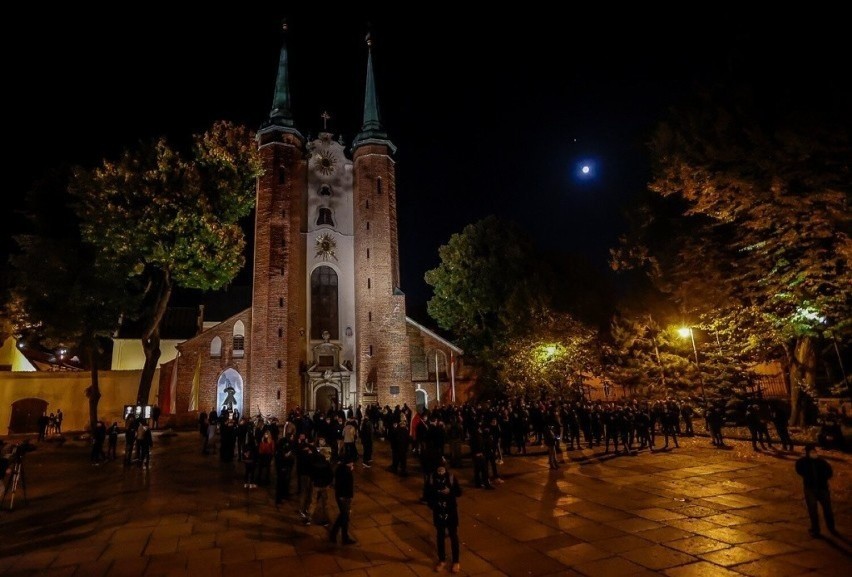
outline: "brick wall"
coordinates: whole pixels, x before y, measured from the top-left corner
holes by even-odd
[[[405,297],[399,290],[399,263],[396,199],[395,164],[390,155],[390,147],[380,144],[365,144],[355,149],[353,157],[355,285],[356,347],[358,358],[358,391],[364,391],[368,380],[373,381],[378,403],[392,405],[407,403],[414,407],[414,390],[411,384],[410,363],[405,316]],[[399,394],[391,394],[391,387],[399,387]]]
[[[188,412],[191,400],[193,379],[200,359],[199,410],[207,412],[217,406],[217,384],[219,375],[228,368],[233,368],[242,376],[247,389],[249,384],[247,376],[249,361],[252,355],[252,343],[248,336],[251,332],[251,310],[247,309],[177,346],[180,357],[177,360],[178,371],[176,391],[175,410],[176,415]],[[244,347],[244,356],[240,358],[233,357],[233,331],[237,320],[244,324],[246,337]],[[221,356],[211,357],[211,343],[216,336],[222,340]],[[247,393],[243,401],[247,407]]]
[[[304,213],[307,183],[303,144],[299,136],[285,130],[272,128],[259,133],[260,149],[265,173],[258,179],[255,228],[255,245],[252,310],[253,318],[251,337],[254,353],[247,386],[248,398],[252,412],[282,417],[291,406],[303,403],[300,368],[305,361],[304,323],[306,306]]]

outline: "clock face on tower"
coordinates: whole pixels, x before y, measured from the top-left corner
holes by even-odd
[[[333,236],[326,232],[325,234],[321,235],[316,238],[316,257],[319,257],[327,261],[330,257],[337,261],[337,257],[335,253],[336,249],[336,242]]]
[[[322,174],[327,176],[333,174],[337,160],[333,153],[327,149],[322,148],[318,148],[314,154],[314,168]]]

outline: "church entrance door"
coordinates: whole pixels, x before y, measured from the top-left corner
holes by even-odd
[[[325,384],[315,388],[314,408],[324,414],[330,409],[338,410],[340,406],[338,387],[330,384]]]

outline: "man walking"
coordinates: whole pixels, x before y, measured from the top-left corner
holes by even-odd
[[[814,537],[820,537],[820,527],[818,509],[818,505],[821,505],[826,526],[830,532],[836,533],[835,524],[830,497],[829,481],[833,474],[832,466],[819,455],[815,444],[810,443],[805,446],[805,456],[798,459],[795,466],[797,474],[802,477],[805,500],[810,519],[811,526],[808,532]]]
[[[335,472],[335,496],[339,512],[337,517],[330,531],[329,540],[336,543],[338,531],[342,533],[342,543],[345,545],[354,544],[358,542],[349,536],[349,526],[351,507],[351,503],[354,496],[354,478],[353,474],[354,462],[350,457],[344,455]]]

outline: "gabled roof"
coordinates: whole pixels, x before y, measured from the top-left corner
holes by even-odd
[[[202,338],[207,333],[211,331],[218,330],[221,325],[235,322],[240,319],[237,318],[246,314],[251,314],[251,308],[247,308],[218,323],[205,329],[183,342],[177,345],[178,350],[182,350],[182,347],[188,343],[190,343],[197,338]]]
[[[406,321],[410,324],[431,337],[441,342],[451,349],[459,355],[464,355],[463,350],[458,347],[448,340],[410,318],[411,317],[406,316]]]

